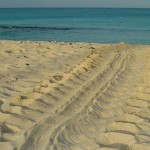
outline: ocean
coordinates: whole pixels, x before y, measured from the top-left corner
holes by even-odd
[[[126,42],[136,44],[150,44],[150,9],[128,9],[122,8],[124,9],[118,8],[12,8],[0,9],[0,40],[20,40],[43,41],[54,41],[77,42],[81,42],[104,43],[111,43]]]

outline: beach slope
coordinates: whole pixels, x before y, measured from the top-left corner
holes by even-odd
[[[19,41],[0,41],[0,149],[15,150],[108,150],[113,150],[118,149],[123,150],[127,149],[134,150],[150,150],[150,46],[144,45],[133,45],[124,43],[114,44],[73,43],[65,42],[41,42]]]

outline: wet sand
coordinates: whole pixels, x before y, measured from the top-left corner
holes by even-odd
[[[114,44],[75,43],[63,42],[41,42],[19,41],[0,41],[0,149],[4,150],[113,150],[117,149],[122,150],[150,150],[150,46],[146,45],[132,45],[124,43]]]

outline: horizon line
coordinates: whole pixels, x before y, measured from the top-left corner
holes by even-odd
[[[89,8],[92,9],[96,8],[107,9],[105,8],[110,9],[150,9],[149,7],[38,7],[34,6],[36,7],[0,7],[0,9],[11,9],[15,8],[13,9],[20,8],[24,8],[22,9],[30,8],[28,9],[36,8],[40,9],[41,8],[66,8],[64,9],[73,8],[84,8],[82,9],[86,8],[85,9]]]

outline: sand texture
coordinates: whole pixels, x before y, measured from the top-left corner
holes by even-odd
[[[124,43],[103,45],[99,44],[84,43],[42,42],[18,41],[0,41],[0,150],[150,150],[150,46],[138,45],[132,45]]]

